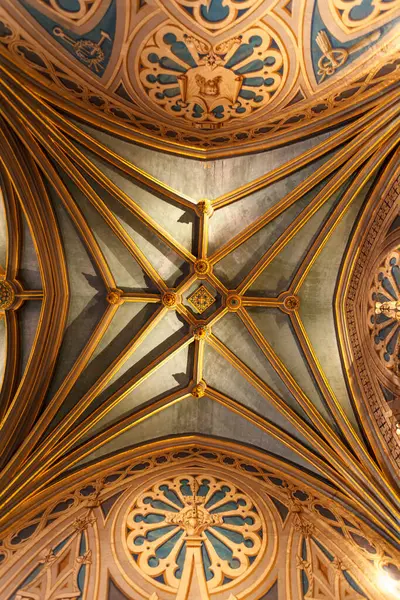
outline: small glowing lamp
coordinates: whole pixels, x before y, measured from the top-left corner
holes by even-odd
[[[388,574],[382,571],[378,576],[377,584],[384,593],[390,594],[396,598],[400,599],[400,583],[394,579]]]

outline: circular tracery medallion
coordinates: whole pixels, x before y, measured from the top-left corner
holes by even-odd
[[[195,546],[202,564],[203,576],[209,590],[221,589],[233,582],[238,583],[243,576],[248,577],[262,557],[267,537],[265,523],[259,508],[253,498],[228,481],[214,477],[196,474],[166,479],[140,493],[135,499],[126,519],[126,541],[131,560],[143,575],[171,591],[176,591],[180,586],[189,554]]]
[[[381,364],[388,373],[400,376],[399,364],[400,350],[400,249],[397,247],[388,252],[374,274],[374,278],[370,290],[369,307],[369,324],[370,334],[373,340],[373,346]]]

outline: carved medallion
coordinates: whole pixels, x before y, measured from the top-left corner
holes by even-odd
[[[260,553],[264,532],[264,524],[255,501],[229,481],[194,473],[190,473],[160,482],[139,495],[127,517],[127,546],[135,562],[143,573],[172,589],[180,588],[185,559],[189,548],[199,548],[199,557],[207,586],[209,590],[224,586],[244,575],[248,576],[256,563],[255,559]]]
[[[233,119],[246,117],[268,104],[282,86],[287,76],[287,67],[281,42],[264,26],[252,27],[239,35],[213,46],[210,42],[187,34],[180,28],[172,23],[161,28],[146,44],[139,59],[141,67],[140,80],[144,90],[152,102],[161,107],[175,118],[182,117],[196,126],[207,129],[212,129]]]
[[[192,308],[197,312],[201,314],[207,310],[216,301],[214,297],[203,284],[187,299]]]

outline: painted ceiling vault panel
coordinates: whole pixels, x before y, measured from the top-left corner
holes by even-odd
[[[344,2],[340,0],[211,0],[146,0],[142,2],[119,2],[115,0],[88,3],[82,0],[72,3],[42,0],[2,0],[0,49],[6,59],[18,62],[29,78],[35,79],[39,95],[61,99],[67,111],[78,116],[87,115],[92,122],[107,130],[111,129],[147,145],[199,156],[237,154],[236,142],[241,142],[241,153],[278,145],[336,125],[361,112],[385,89],[395,83],[398,55],[396,26],[400,8],[397,0],[365,0]]]

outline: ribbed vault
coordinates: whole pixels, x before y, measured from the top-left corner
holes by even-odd
[[[130,457],[153,454],[159,447],[172,452],[181,445],[201,444],[228,449],[236,441],[235,452],[278,467],[354,514],[371,539],[390,554],[392,573],[399,574],[398,521],[399,439],[394,411],[399,377],[379,366],[372,330],[375,297],[371,291],[399,245],[399,102],[397,89],[389,89],[355,118],[286,146],[252,154],[204,161],[189,155],[164,154],[115,135],[116,131],[79,114],[67,115],[65,105],[27,85],[26,75],[4,61],[1,66],[0,99],[0,371],[3,375],[0,399],[0,529],[5,535],[0,547],[7,573],[11,540],[56,495],[59,500],[76,485]],[[329,598],[349,598],[345,582],[334,590]],[[372,579],[364,589],[366,598],[378,598]],[[372,568],[383,568],[385,551],[381,550]],[[389,349],[391,362],[399,358],[395,339]],[[310,542],[305,555],[323,558]],[[16,592],[8,583],[6,600]],[[400,287],[395,269],[391,285]],[[355,599],[363,596],[352,587]]]

